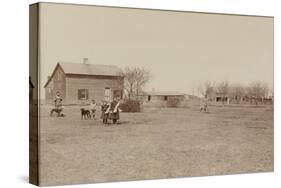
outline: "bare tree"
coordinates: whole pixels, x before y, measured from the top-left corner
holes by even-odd
[[[212,98],[212,95],[213,97],[215,91],[214,90],[214,84],[210,81],[206,81],[205,83],[200,86],[199,86],[198,90],[201,95],[206,99],[208,99]]]
[[[234,84],[236,85],[231,86],[229,90],[229,96],[237,102],[235,103],[240,103],[242,100],[244,96],[246,91],[245,92],[245,87],[243,85],[239,84]]]
[[[150,71],[146,70],[143,68],[135,68],[136,82],[136,90],[135,92],[137,96],[140,94],[145,86],[149,81],[151,79],[151,75]]]
[[[247,87],[241,84],[230,85],[228,81],[223,81],[217,84],[213,83],[209,81],[207,81],[199,87],[198,88],[198,93],[202,95],[204,98],[209,100],[213,98],[218,95],[220,95],[222,103],[223,104],[225,104],[226,100],[230,99],[236,102],[236,103],[240,103],[241,102],[244,97],[252,103],[253,101],[256,105],[259,103],[263,103],[265,100],[269,95],[273,96],[273,94],[269,87],[266,83],[259,81],[255,81],[249,84]]]
[[[229,90],[229,85],[228,81],[224,81],[220,83],[219,84],[217,87],[218,94],[219,93],[222,97],[222,101],[223,105],[225,103],[225,99],[227,99]]]
[[[256,105],[258,104],[258,100],[259,101],[263,102],[264,97],[265,98],[269,91],[268,85],[267,84],[260,81],[255,81],[251,83],[250,84],[248,88],[248,95],[252,98],[254,99]]]
[[[124,79],[124,89],[126,96],[130,99],[135,97],[136,95],[137,97],[151,78],[151,73],[147,70],[143,68],[137,67],[132,67],[134,68],[128,67],[127,66],[121,74]]]

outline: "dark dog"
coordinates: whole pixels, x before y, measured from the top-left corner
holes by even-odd
[[[90,110],[89,110],[82,108],[81,109],[81,120],[84,119],[91,119],[91,115]]]
[[[50,114],[52,117],[54,112],[57,113],[57,117],[64,117],[66,116],[62,113],[62,109],[53,108],[55,109],[51,109]]]

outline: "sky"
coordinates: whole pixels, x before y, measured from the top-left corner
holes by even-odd
[[[40,52],[39,56],[41,79],[41,90],[57,63],[61,61],[66,62],[82,63],[84,58],[89,58],[89,63],[95,64],[116,65],[121,68],[138,66],[143,67],[151,72],[152,78],[145,89],[159,91],[177,91],[189,94],[197,94],[199,86],[207,80],[217,83],[224,81],[234,84],[242,84],[246,85],[257,80],[267,83],[273,89],[273,17],[246,16],[167,11],[120,8],[44,3],[40,5],[39,44]],[[45,98],[43,91],[40,98]]]

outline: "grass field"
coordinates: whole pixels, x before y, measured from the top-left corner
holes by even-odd
[[[148,109],[140,113],[121,113],[121,121],[119,125],[103,126],[101,120],[80,120],[80,114],[79,107],[65,107],[66,118],[49,117],[49,107],[43,105],[41,109],[40,134],[40,185],[89,183],[111,181],[168,178],[192,176],[200,176],[273,171],[273,111],[272,106],[252,107],[210,107],[210,113],[200,113],[197,108],[192,109],[184,108],[176,108]]]

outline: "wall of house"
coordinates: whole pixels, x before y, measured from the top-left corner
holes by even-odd
[[[112,100],[114,92],[114,91],[121,90],[122,92],[123,88],[123,80],[117,77],[97,76],[93,76],[73,75],[67,75],[66,80],[66,98],[65,103],[70,104],[77,104],[90,103],[91,100],[95,100],[97,103],[101,103],[105,98],[105,92],[106,88],[110,88],[110,95]],[[88,99],[86,100],[79,100],[78,97],[78,90],[80,89],[87,89],[88,91]]]
[[[153,95],[151,96],[150,97],[150,101],[148,101],[148,96],[143,96],[142,98],[144,107],[182,107],[185,99],[184,95],[174,96],[166,96],[166,97],[162,95],[160,96]]]
[[[52,102],[54,98],[53,93],[53,84],[52,79],[48,84],[46,88],[45,86],[45,99],[47,103],[51,103],[51,100]]]
[[[47,103],[53,103],[54,100],[57,93],[60,93],[61,98],[62,98],[64,102],[66,98],[66,76],[60,66],[58,66],[53,75],[50,82],[49,83],[45,89],[45,98]]]
[[[185,99],[184,95],[177,95],[173,96],[171,95],[167,96],[161,95],[154,95],[150,96],[150,101],[166,101],[176,99],[180,100],[184,100]],[[143,96],[142,98],[148,102],[149,102],[148,100],[148,96]]]

